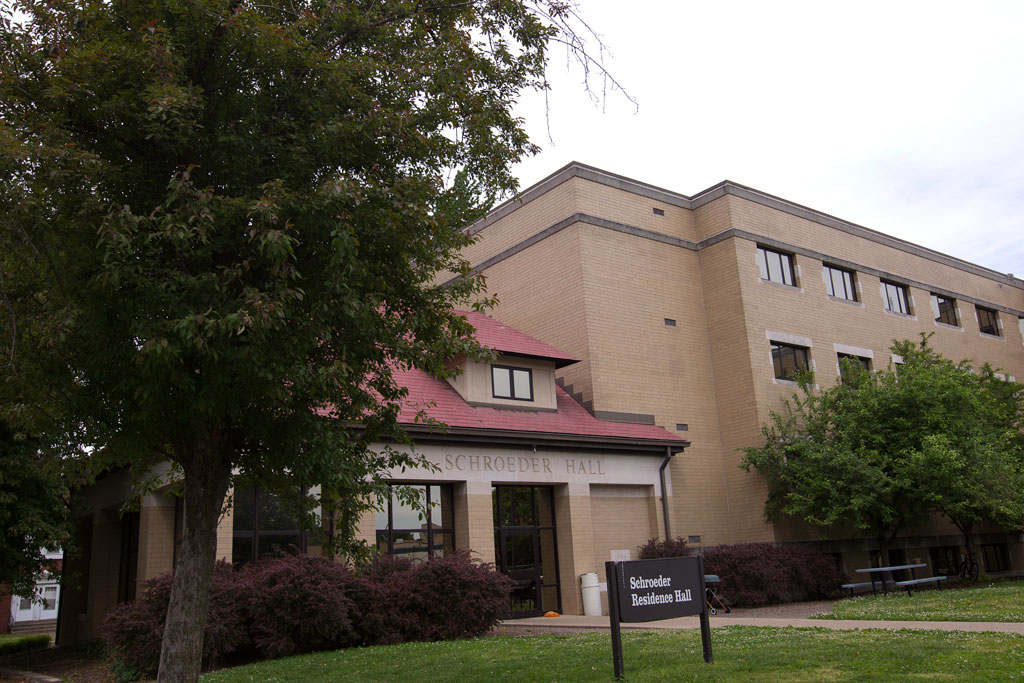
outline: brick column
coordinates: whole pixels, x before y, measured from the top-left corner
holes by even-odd
[[[143,582],[173,569],[174,536],[175,526],[175,497],[157,494],[149,494],[143,498],[139,518],[139,549],[136,579],[136,595],[141,595]]]
[[[559,578],[561,585],[562,609],[564,614],[582,614],[582,598],[579,575],[589,572],[598,572],[600,578],[603,574],[603,565],[598,567],[594,557],[593,536],[593,524],[591,510],[589,485],[572,483],[555,487],[555,518],[559,558]]]
[[[460,549],[470,549],[473,553],[473,557],[482,561],[492,563],[496,562],[494,543],[494,525],[491,486],[490,482],[471,481],[455,485],[454,494],[456,547]]]

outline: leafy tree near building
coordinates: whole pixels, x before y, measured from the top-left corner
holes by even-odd
[[[44,549],[55,550],[65,548],[69,535],[67,520],[67,487],[57,464],[46,458],[39,444],[14,430],[10,425],[0,420],[0,558],[0,590],[6,590],[16,595],[29,596],[33,594],[35,582],[43,572],[56,570],[45,556]]]
[[[164,635],[159,680],[197,679],[219,513],[235,472],[300,505],[299,487],[318,485],[338,512],[338,547],[353,547],[353,525],[387,469],[415,462],[400,449],[370,450],[383,437],[403,440],[395,416],[403,391],[391,379],[394,366],[416,366],[442,378],[452,372],[446,361],[459,353],[482,354],[466,321],[452,312],[453,305],[481,293],[482,284],[458,253],[472,239],[461,230],[516,185],[509,166],[534,148],[511,109],[521,90],[543,86],[548,41],[561,42],[588,67],[596,66],[573,29],[574,5],[560,0],[304,1],[261,3],[238,0],[25,0],[17,17],[6,2],[1,7],[0,96],[0,285],[5,393],[19,409],[16,415],[68,462],[99,452],[140,473],[168,459],[184,474],[185,529]],[[433,285],[441,270],[464,276],[450,287]]]
[[[966,548],[972,553],[971,534],[975,526],[987,521],[1009,529],[1024,523],[1024,443],[1020,426],[1024,397],[1020,385],[999,379],[988,366],[976,373],[966,360],[956,364],[932,350],[925,335],[918,344],[908,341],[895,342],[891,351],[902,358],[902,363],[871,373],[852,360],[844,360],[844,379],[829,389],[818,390],[809,374],[800,378],[798,391],[763,428],[764,446],[745,448],[744,469],[754,468],[766,477],[769,491],[766,509],[767,517],[793,516],[823,529],[849,526],[877,540],[884,563],[892,541],[902,531],[925,522],[932,510],[947,516],[964,534]]]

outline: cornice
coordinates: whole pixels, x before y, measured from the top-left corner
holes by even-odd
[[[730,195],[923,258],[1004,284],[1024,289],[1024,280],[877,231],[743,185],[729,180],[725,180],[691,197],[577,162],[571,162],[494,209],[484,218],[466,229],[474,234],[495,222],[573,178],[579,178],[686,209],[697,209],[726,195]],[[659,241],[678,240],[658,233],[650,233],[658,236]],[[606,220],[588,216],[587,223]],[[722,234],[701,241],[701,246]],[[630,231],[641,231],[639,227]]]

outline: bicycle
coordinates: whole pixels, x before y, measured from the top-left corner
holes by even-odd
[[[971,581],[977,581],[979,574],[979,565],[973,556],[964,558],[960,565],[958,573],[960,580],[968,579]]]

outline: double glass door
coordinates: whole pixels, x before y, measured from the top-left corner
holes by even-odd
[[[550,486],[495,486],[492,490],[496,557],[499,570],[508,575],[513,581],[511,604],[513,617],[539,616],[550,610],[561,611],[554,515],[553,492]]]

